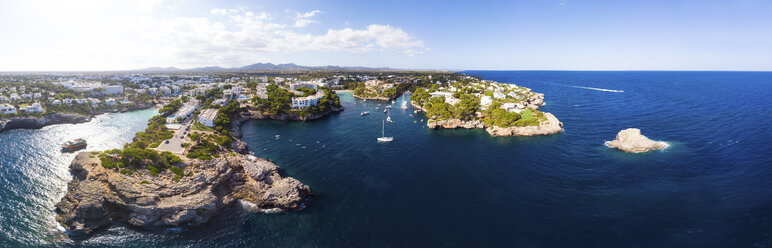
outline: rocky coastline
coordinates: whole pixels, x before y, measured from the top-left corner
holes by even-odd
[[[483,129],[492,136],[497,137],[522,136],[538,136],[555,134],[563,131],[563,125],[553,114],[544,112],[546,121],[541,122],[539,126],[508,127],[486,126],[481,120],[470,120],[466,121],[458,119],[436,120],[431,119],[427,121],[427,127],[431,129],[437,129],[441,128],[450,129],[462,128],[469,129]],[[411,102],[413,108],[426,112],[425,109]],[[543,99],[540,103],[543,104]],[[535,106],[538,108],[539,104]],[[529,107],[534,104],[530,104]]]
[[[369,97],[359,96],[355,94],[353,94],[353,97],[366,100],[374,100],[385,101],[389,101],[398,98],[398,96],[392,97]]]
[[[629,153],[641,153],[650,151],[658,149],[665,149],[670,145],[666,142],[660,141],[654,141],[641,134],[641,130],[634,128],[629,128],[620,131],[614,140],[605,142],[605,145],[611,148],[615,148]]]
[[[48,125],[63,124],[75,124],[88,122],[95,116],[102,114],[123,112],[153,108],[156,105],[150,104],[140,104],[132,106],[117,108],[106,109],[95,111],[87,115],[68,113],[57,113],[46,115],[41,117],[27,116],[14,117],[6,120],[0,120],[0,132],[15,129],[39,129]]]
[[[76,155],[69,168],[73,178],[68,184],[67,194],[56,205],[56,220],[72,234],[89,234],[101,228],[118,222],[141,228],[150,229],[182,227],[207,223],[211,217],[237,203],[250,211],[274,213],[302,209],[306,201],[313,193],[308,186],[291,177],[282,177],[279,173],[279,168],[271,161],[249,155],[246,143],[239,139],[242,135],[240,129],[243,122],[254,117],[246,113],[233,120],[231,132],[235,139],[230,148],[233,152],[227,151],[219,153],[219,157],[207,161],[182,157],[183,162],[177,165],[186,176],[177,181],[173,180],[176,174],[167,169],[156,176],[139,173],[123,174],[115,170],[104,168],[98,156],[91,152],[82,152]]]
[[[126,175],[101,167],[100,160],[88,152],[80,152],[69,166],[73,179],[68,185],[68,192],[56,206],[57,220],[68,231],[75,234],[88,234],[116,222],[121,222],[137,227],[151,229],[204,224],[222,210],[235,203],[244,202],[251,211],[276,212],[301,209],[309,196],[313,194],[309,187],[293,178],[279,176],[278,167],[270,161],[243,154],[226,155],[208,161],[188,160],[181,166],[186,174],[192,173],[177,182],[173,181],[174,174],[168,170],[156,176],[134,174]]]
[[[290,121],[307,121],[319,119],[326,117],[331,114],[345,110],[341,107],[342,108],[333,108],[329,111],[324,113],[316,114],[312,114],[301,116],[298,114],[279,114],[273,115],[266,113],[253,109],[249,109],[241,114],[242,118],[249,119],[271,120]]]

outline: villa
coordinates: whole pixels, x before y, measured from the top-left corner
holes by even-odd
[[[109,98],[105,100],[105,104],[108,105],[112,106],[116,105],[116,100],[112,98]]]
[[[315,94],[310,96],[302,97],[293,97],[292,100],[292,108],[296,109],[318,105],[318,101],[326,95],[323,91],[319,91]]]
[[[7,104],[1,104],[0,107],[0,114],[14,114],[18,111],[16,109],[13,105]]]
[[[24,107],[23,107],[18,110],[24,111],[28,113],[41,113],[45,111],[42,107],[40,103],[36,102],[31,105]]]
[[[210,108],[211,109],[205,109],[199,116],[199,123],[200,123],[208,127],[214,127],[214,122],[217,118],[219,111],[218,109],[214,109]]]

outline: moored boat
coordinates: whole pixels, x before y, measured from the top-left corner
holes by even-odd
[[[61,145],[62,149],[61,150],[65,152],[79,150],[85,148],[87,145],[87,141],[81,138],[76,139],[71,141],[67,141]]]

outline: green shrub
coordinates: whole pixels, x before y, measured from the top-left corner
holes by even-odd
[[[175,175],[175,177],[173,179],[174,182],[179,182],[181,177],[180,175]]]
[[[148,146],[151,148],[158,148],[156,147],[160,146],[161,143],[159,142],[155,142],[157,143],[153,143]]]
[[[182,176],[184,173],[182,169],[178,167],[174,166],[170,167],[169,169],[173,172],[178,176]]]
[[[112,169],[116,167],[116,163],[109,159],[110,158],[105,157],[101,157],[100,159],[103,167],[108,169]]]
[[[132,174],[133,176],[133,171],[129,169],[121,169],[120,172],[122,174],[131,176]]]
[[[140,183],[140,185],[147,184],[148,184],[150,183],[146,180],[142,180]]]
[[[145,167],[148,169],[150,175],[155,176],[157,176],[159,174],[160,170],[157,168],[151,165],[149,165]]]

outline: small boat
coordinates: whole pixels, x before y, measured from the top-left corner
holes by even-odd
[[[378,108],[380,107],[375,107],[376,110],[380,109]]]
[[[377,138],[377,140],[379,143],[382,142],[389,142],[393,141],[393,137],[386,137],[385,134],[385,122],[383,122],[382,125],[382,137]]]
[[[387,113],[387,110],[385,108],[383,112],[386,113]]]
[[[414,110],[413,113],[416,114],[418,113],[418,110]]]
[[[80,138],[71,141],[67,141],[61,145],[62,149],[60,149],[64,152],[67,152],[79,150],[87,147],[87,143],[84,139]]]
[[[367,115],[370,113],[367,111],[360,113],[361,116]]]
[[[390,117],[389,115],[386,120],[388,122],[393,122]]]
[[[409,117],[413,117],[413,114],[409,114]]]

